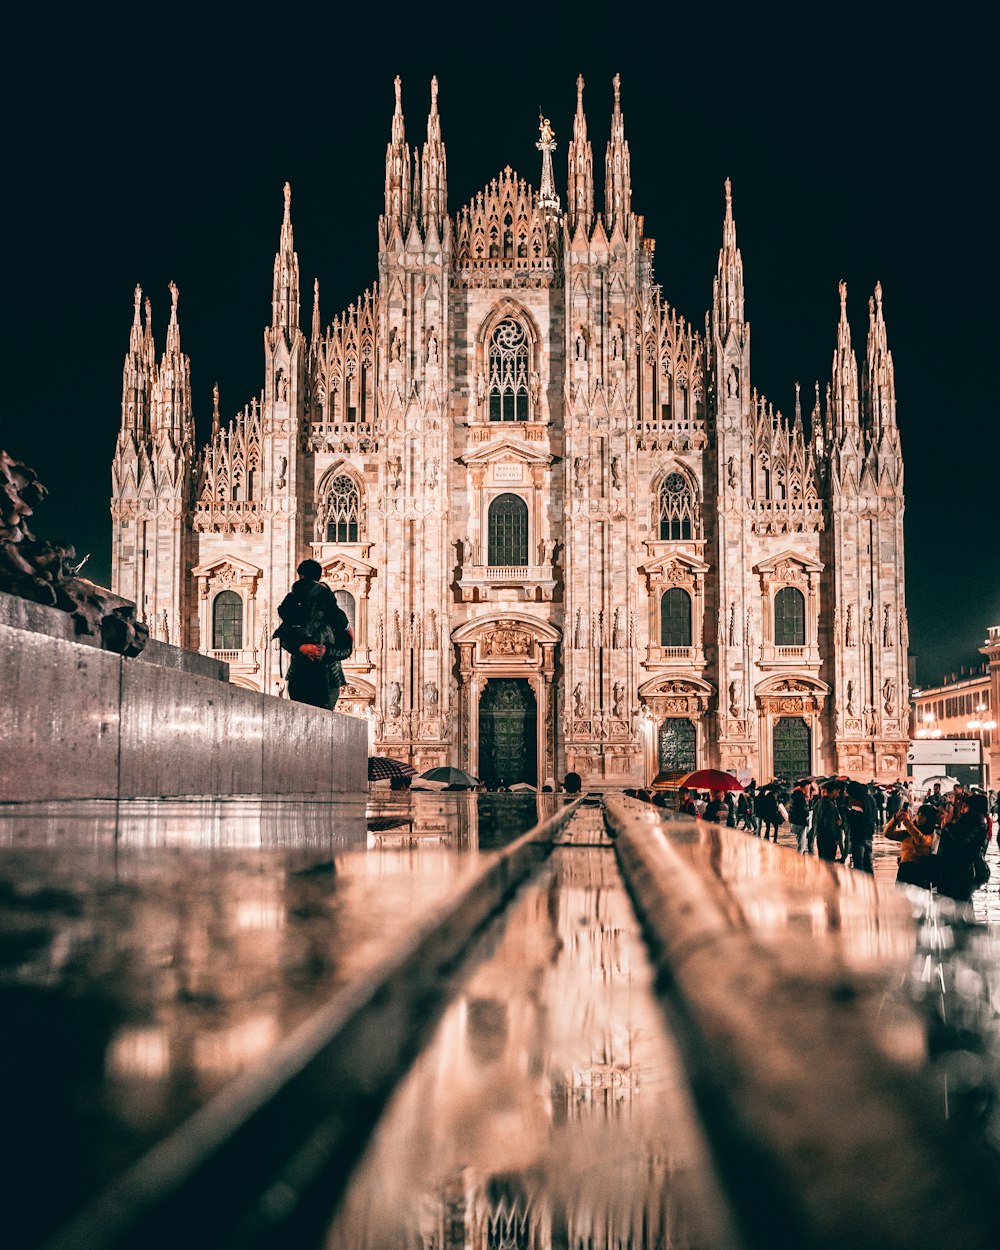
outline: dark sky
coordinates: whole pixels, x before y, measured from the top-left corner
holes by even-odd
[[[730,176],[744,265],[754,384],[787,413],[799,379],[809,410],[814,379],[829,380],[838,313],[837,281],[846,278],[855,350],[863,363],[869,294],[881,279],[906,470],[907,599],[920,682],[972,660],[989,624],[1000,623],[1000,549],[990,534],[996,524],[996,261],[986,155],[993,150],[985,33],[951,23],[895,26],[873,6],[852,11],[836,5],[779,19],[749,5],[736,20],[714,5],[704,19],[648,6],[489,7],[478,23],[463,9],[383,6],[357,30],[343,26],[340,5],[315,13],[293,8],[260,23],[244,7],[220,19],[170,6],[23,15],[10,40],[4,82],[8,218],[3,378],[11,385],[0,411],[0,444],[35,468],[52,493],[34,519],[35,532],[90,553],[88,575],[106,585],[110,577],[110,463],[120,419],[121,370],[137,281],[152,298],[158,351],[162,350],[171,279],[179,284],[182,346],[190,355],[199,441],[210,424],[212,384],[220,383],[224,420],[259,391],[284,181],[289,179],[307,325],[313,276],[320,279],[324,325],[377,278],[377,227],[396,73],[401,74],[408,141],[423,142],[431,74],[438,74],[452,213],[507,164],[538,186],[537,117],[540,106],[556,128],[558,189],[563,192],[577,74],[581,72],[600,204],[615,71],[622,75],[622,102],[632,161],[633,205],[656,240],[655,273],[671,303],[700,326],[708,309],[721,234],[724,179]]]

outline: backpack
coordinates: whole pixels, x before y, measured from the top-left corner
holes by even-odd
[[[340,618],[333,628],[334,640],[329,652],[335,660],[341,661],[347,659],[353,653],[354,641],[348,618],[341,608],[340,610]]]

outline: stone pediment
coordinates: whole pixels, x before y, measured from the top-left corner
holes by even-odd
[[[373,566],[346,553],[338,553],[322,561],[322,580],[332,584],[339,584],[369,580],[375,576],[376,571]]]
[[[490,640],[503,644],[502,636],[510,635],[512,645],[519,645],[514,635],[553,644],[561,641],[562,635],[560,630],[546,621],[520,613],[504,613],[503,617],[493,616],[464,623],[452,632],[452,640],[457,644]]]
[[[469,467],[479,466],[485,467],[498,463],[519,463],[534,466],[547,467],[553,463],[555,458],[548,452],[543,452],[525,443],[507,437],[503,437],[498,440],[484,445],[459,457],[459,462]]]
[[[192,575],[197,578],[219,578],[224,570],[231,571],[233,575],[240,578],[256,580],[262,576],[262,569],[236,556],[227,555],[194,567],[191,571]]]
[[[714,687],[708,682],[700,678],[686,675],[681,677],[659,675],[648,680],[639,687],[638,694],[645,699],[658,696],[675,697],[696,697],[709,698],[714,692]]]
[[[787,550],[760,562],[754,567],[754,571],[760,574],[767,574],[780,579],[783,573],[789,572],[813,574],[822,572],[825,566],[820,562],[799,552]]]
[[[829,694],[829,685],[808,674],[784,674],[768,676],[757,685],[755,692],[758,696],[823,695]]]
[[[646,562],[640,570],[647,577],[658,580],[671,580],[671,574],[678,574],[685,579],[695,576],[703,576],[710,571],[710,566],[696,556],[682,552],[669,552]]]

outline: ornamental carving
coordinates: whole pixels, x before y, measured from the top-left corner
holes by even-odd
[[[483,636],[480,645],[482,656],[526,656],[530,654],[531,644],[531,638],[529,634],[520,630],[503,627],[486,632]]]

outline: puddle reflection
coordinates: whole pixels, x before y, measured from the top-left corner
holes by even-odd
[[[480,844],[510,840],[539,820],[539,802],[489,805],[481,821],[475,794],[409,795],[395,809],[378,795],[345,796],[335,803],[293,799],[153,800],[0,806],[0,1013],[12,1026],[0,1031],[0,1084],[8,1138],[18,1144],[5,1170],[6,1231],[22,1219],[39,1235],[47,1219],[55,1225],[249,1066],[266,1060],[276,1043],[340,989],[365,977],[413,924],[435,913],[477,863]],[[391,819],[404,823],[380,830],[371,825]]]
[[[692,1238],[692,1190],[708,1184],[709,1171],[687,1100],[683,1076],[651,995],[651,971],[611,849],[560,847],[535,881],[523,889],[422,1056],[392,1101],[331,1229],[326,1250],[393,1250],[476,1246],[489,1250],[567,1246],[627,1250],[728,1244],[718,1224],[697,1244]],[[600,814],[594,813],[593,841],[600,837]]]

